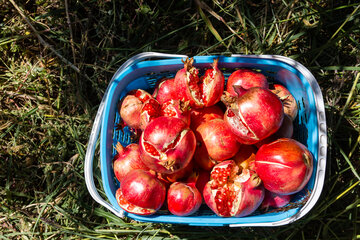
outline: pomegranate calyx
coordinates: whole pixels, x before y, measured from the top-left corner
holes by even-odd
[[[307,167],[311,167],[312,163],[312,157],[310,156],[305,152],[304,151],[303,156],[304,162]]]
[[[226,106],[230,106],[232,104],[236,102],[237,98],[231,95],[229,92],[225,91],[224,90],[222,97],[221,95],[221,100]]]
[[[118,142],[117,143],[115,147],[115,151],[116,150],[118,154],[122,154],[123,153],[125,149],[121,144],[122,143]]]

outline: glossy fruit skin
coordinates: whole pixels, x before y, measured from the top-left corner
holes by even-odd
[[[302,190],[308,182],[313,172],[313,157],[309,150],[302,144],[295,140],[286,138],[282,138],[268,144],[262,145],[258,151],[255,158],[255,163],[256,171],[263,182],[266,189],[277,194],[284,195],[288,195],[296,193]]]
[[[236,140],[236,136],[232,132],[225,122],[221,119],[213,119],[209,121],[202,124],[196,129],[195,133],[198,143],[198,145],[194,156],[195,160],[200,166],[206,170],[210,170],[206,165],[208,164],[213,165],[209,162],[217,162],[227,160],[233,157],[238,151],[240,147],[240,143]]]
[[[233,96],[240,96],[246,92],[246,90],[247,90],[253,87],[269,88],[269,86],[268,82],[266,78],[262,73],[249,69],[241,69],[234,71],[229,77],[227,82],[226,91],[230,93]],[[233,86],[237,86],[238,90],[236,91],[235,91]]]
[[[201,108],[199,109],[191,109],[190,113],[191,117],[191,121],[190,128],[194,130],[203,123],[209,121],[213,119],[223,119],[224,115],[224,113],[222,109],[217,105],[213,105],[213,106]]]
[[[222,94],[224,90],[225,79],[223,73],[219,70],[218,66],[218,62],[217,58],[212,65],[212,68],[208,69],[202,77],[199,76],[199,70],[193,66],[194,61],[193,57],[192,59],[187,58],[184,62],[184,68],[178,71],[175,76],[175,81],[180,98],[185,101],[189,101],[190,105],[195,108],[201,108],[213,105],[220,101]]]
[[[127,211],[136,214],[145,215],[149,215],[155,213],[163,204],[165,200],[166,194],[166,188],[156,176],[144,170],[138,169],[130,172],[124,177],[120,187],[116,194],[117,201],[122,208]]]
[[[179,95],[176,84],[175,83],[174,78],[164,78],[166,79],[162,79],[157,85],[154,91],[152,96],[158,101],[160,105],[161,105],[168,101],[173,100],[180,100]]]
[[[237,136],[237,140],[241,143],[250,145],[260,141],[260,140],[264,139],[277,131],[280,127],[282,123],[284,115],[282,102],[280,100],[276,95],[269,90],[262,88],[258,88],[254,87],[247,91],[245,94],[238,98],[230,98],[232,102],[228,103],[226,99],[223,99],[228,106],[223,118],[232,131]]]
[[[135,169],[140,169],[149,170],[146,166],[142,161],[140,155],[140,149],[138,144],[136,143],[129,144],[128,146],[124,147],[119,143],[116,147],[116,149],[118,153],[115,155],[113,165],[114,173],[118,181],[121,182],[123,178],[124,178],[126,174]]]
[[[167,202],[168,210],[173,214],[179,216],[187,216],[192,214],[196,212],[200,207],[202,203],[202,197],[198,189],[196,188],[194,183],[189,183],[175,182],[170,185],[168,190],[167,197]]]
[[[283,85],[279,84],[272,84],[274,85],[270,86],[270,90],[274,93],[280,98],[283,103],[284,109],[284,113],[288,115],[291,119],[293,121],[294,121],[296,117],[298,112],[298,108],[297,103],[295,99],[288,89]]]
[[[188,165],[194,155],[196,144],[195,134],[193,132],[185,122],[177,118],[160,116],[149,123],[141,135],[139,141],[141,156],[144,163],[151,169],[159,173],[171,174],[184,168]]]
[[[214,213],[221,217],[241,217],[246,216],[254,212],[260,205],[263,200],[265,192],[260,179],[255,172],[248,169],[243,169],[241,173],[233,160],[228,160],[215,165],[211,173],[211,180],[206,185],[203,192],[203,195],[205,202]],[[224,174],[224,170],[229,172],[225,173]]]
[[[278,208],[283,207],[290,203],[291,199],[293,195],[281,195],[265,190],[265,196],[260,208],[265,210],[265,211],[269,209],[270,207],[273,208]]]

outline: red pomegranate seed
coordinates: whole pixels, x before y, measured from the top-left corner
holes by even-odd
[[[160,156],[160,154],[156,148],[152,145],[146,142],[144,142],[145,151],[147,152],[153,156]]]

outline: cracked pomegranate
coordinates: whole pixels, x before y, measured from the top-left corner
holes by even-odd
[[[218,216],[225,217],[241,217],[246,216],[254,212],[260,205],[263,200],[265,192],[260,179],[255,172],[248,169],[239,170],[239,168],[233,160],[227,160],[216,165],[211,172],[211,179],[205,186],[203,192],[203,196],[206,203]]]
[[[141,135],[139,142],[142,160],[149,168],[159,173],[171,174],[184,168],[189,164],[194,154],[196,145],[195,135],[186,123],[180,119],[176,118],[162,116],[155,119],[149,123]]]
[[[250,145],[260,141],[260,140],[264,139],[277,131],[280,127],[282,123],[284,114],[282,102],[280,100],[276,95],[269,90],[262,88],[254,87],[249,90],[243,95],[240,97],[232,97],[226,91],[222,100],[228,106],[224,116],[224,119],[232,131],[237,136],[237,140],[241,143]]]

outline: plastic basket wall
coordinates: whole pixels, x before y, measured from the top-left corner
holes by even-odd
[[[322,190],[323,185],[326,159],[326,127],[322,95],[314,78],[308,70],[300,64],[290,59],[278,56],[242,56],[234,57],[212,56],[199,56],[195,58],[194,66],[202,70],[209,67],[215,58],[219,58],[219,67],[225,75],[225,80],[235,69],[246,68],[256,69],[266,75],[269,82],[276,82],[285,85],[296,99],[299,110],[297,117],[294,123],[294,138],[308,147],[314,157],[314,170],[311,178],[307,186],[293,198],[293,202],[301,201],[308,190],[311,192],[310,197],[304,206],[281,212],[275,212],[263,213],[258,211],[249,216],[238,218],[221,218],[216,215],[204,204],[196,214],[185,217],[174,216],[166,210],[162,210],[151,216],[140,216],[128,213],[124,215],[139,221],[152,222],[175,223],[206,226],[221,226],[225,225],[238,226],[273,226],[287,224],[298,219],[308,212],[315,204]],[[130,66],[117,76],[109,89],[105,104],[103,120],[101,124],[100,147],[101,170],[104,189],[109,202],[117,209],[121,210],[116,201],[115,194],[119,184],[114,176],[112,165],[112,160],[115,154],[114,147],[118,141],[123,145],[131,144],[130,134],[125,127],[125,132],[115,129],[120,120],[118,109],[119,102],[130,90],[139,88],[147,90],[151,93],[156,82],[160,79],[166,77],[173,77],[179,69],[184,68],[180,58],[160,60],[144,61]]]

